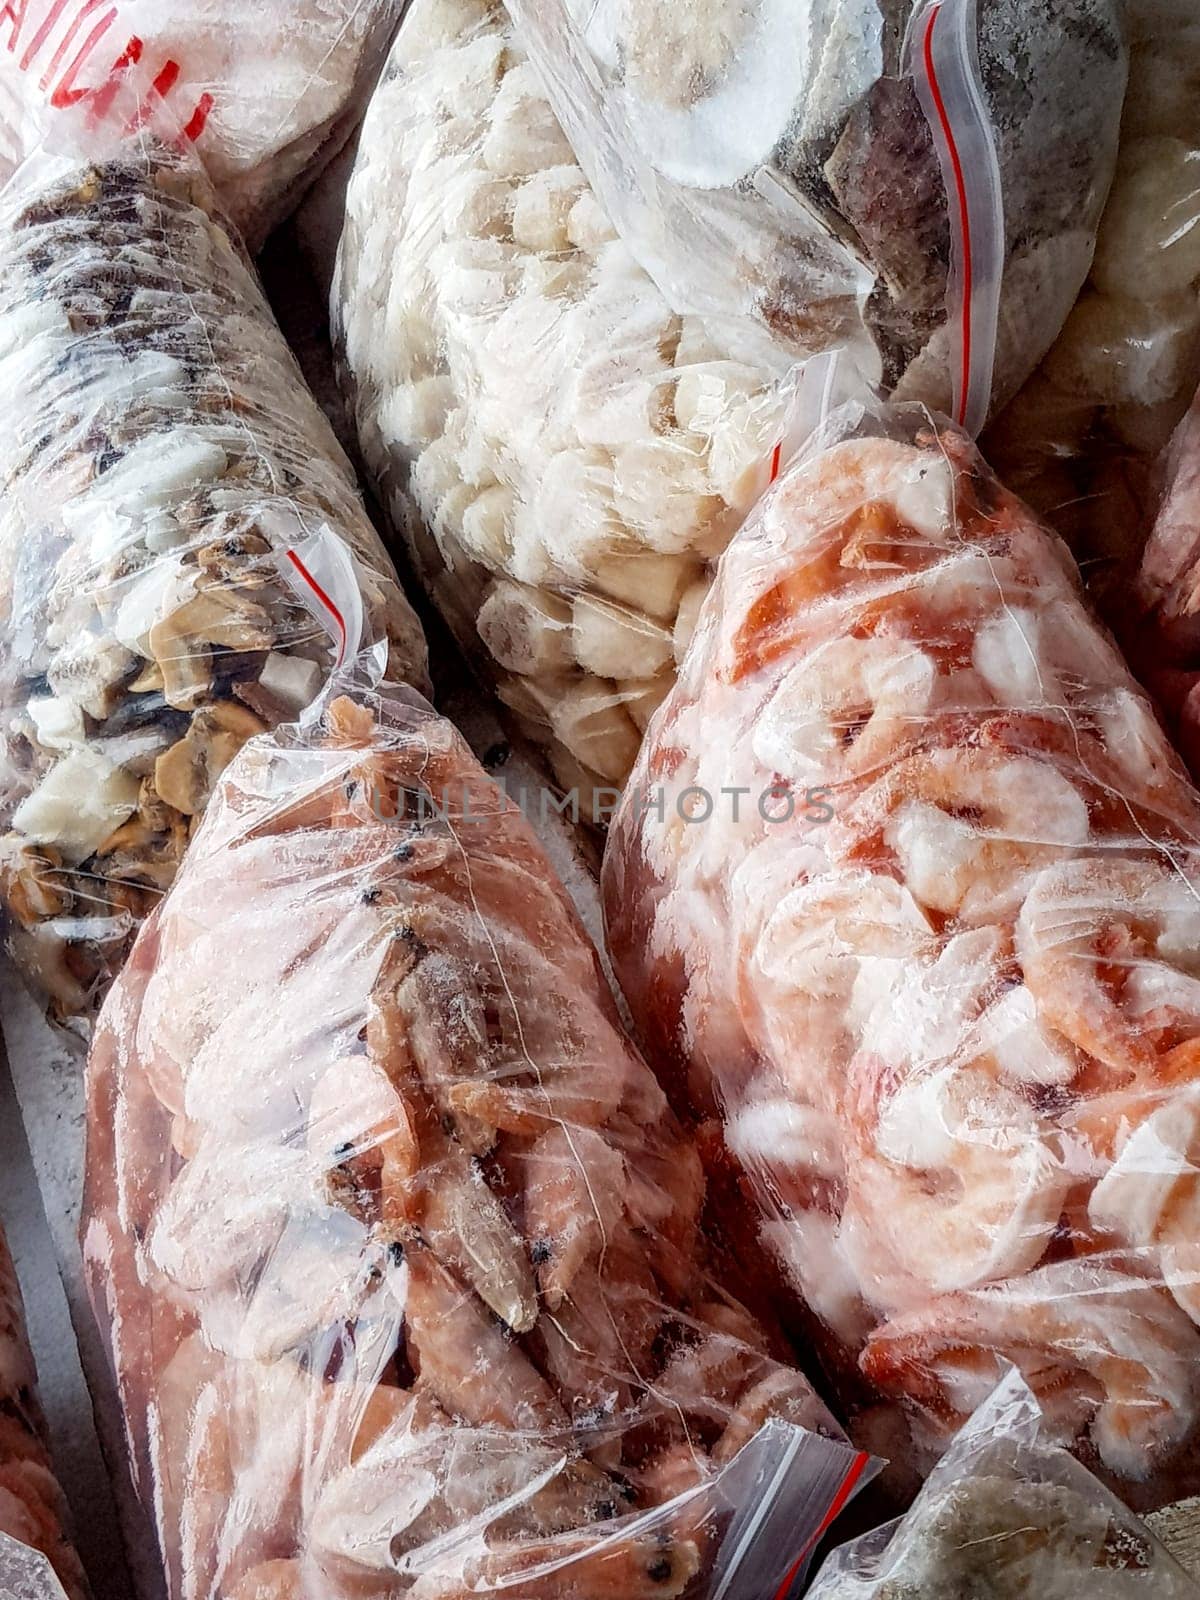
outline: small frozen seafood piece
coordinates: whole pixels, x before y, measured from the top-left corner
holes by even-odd
[[[394,674],[424,682],[424,640],[359,499],[351,470],[275,325],[237,235],[230,230],[205,179],[179,155],[146,138],[90,163],[35,155],[0,196],[0,388],[7,406],[0,438],[0,698],[4,727],[0,879],[16,957],[60,1018],[87,1015],[122,960],[142,916],[169,882],[221,770],[250,735],[298,713],[314,699],[340,654],[375,640],[390,642]]]
[[[617,237],[552,113],[539,78],[500,6],[485,0],[415,0],[368,112],[350,187],[334,300],[342,367],[362,451],[378,493],[410,547],[417,572],[469,652],[482,664],[557,769],[585,769],[584,789],[625,779],[639,742],[639,720],[673,673],[673,632],[732,532],[767,481],[787,422],[787,348],[760,324],[678,316]]]
[[[763,1325],[729,1294],[735,1280],[704,1228],[705,1181],[693,1140],[624,1036],[592,946],[519,809],[486,778],[457,734],[414,694],[337,698],[320,721],[252,740],[224,775],[174,888],[149,921],[101,1016],[91,1050],[84,1246],[95,1306],[118,1372],[140,1493],[156,1520],[172,1600],[335,1600],[398,1593],[425,1600],[471,1595],[674,1597],[701,1593],[720,1551],[733,1480],[749,1446],[763,1485],[792,1483],[789,1451],[862,1469],[821,1402]],[[766,1592],[775,1593],[802,1542],[796,1508]]]
[[[1021,1370],[1047,1411],[1047,1428],[1140,1503],[1177,1499],[1196,1474],[1200,1400],[1200,1254],[1194,1226],[1200,1182],[1200,799],[1114,645],[1089,612],[1065,548],[993,477],[961,435],[914,407],[869,416],[859,404],[786,474],[728,548],[673,691],[659,711],[610,835],[603,880],[611,951],[638,1030],[680,1113],[719,1119],[759,1213],[758,1234],[817,1323],[829,1371],[850,1413],[879,1401],[909,1423],[911,1460],[927,1467],[1009,1362]]]
[[[1019,1378],[1008,1378],[966,1425],[904,1519],[843,1547],[830,1555],[809,1595],[811,1600],[1035,1600],[1074,1600],[1081,1594],[1108,1600],[1198,1600],[1200,1589],[1143,1525],[1081,1465],[1045,1437],[1045,1419],[1031,1393]]]
[[[66,1533],[67,1509],[49,1454],[44,1420],[38,1401],[36,1371],[25,1328],[22,1300],[7,1242],[0,1231],[0,1533],[15,1545],[0,1540],[0,1593],[12,1593],[35,1600],[50,1579],[43,1566],[47,1560],[70,1600],[86,1600],[88,1589],[82,1567]],[[18,1574],[30,1587],[16,1587]]]
[[[231,216],[256,249],[290,209],[311,179],[338,150],[354,126],[403,7],[402,0],[202,0],[116,0],[105,9],[82,0],[17,0],[0,10],[0,182],[46,137],[53,143],[73,106],[93,92],[162,97],[166,112],[186,141],[195,145]]]

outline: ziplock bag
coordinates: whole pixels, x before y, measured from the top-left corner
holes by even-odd
[[[648,0],[508,0],[580,161],[628,245],[675,309],[763,322],[801,357],[838,344],[868,345],[875,358],[869,373],[899,398],[925,400],[979,430],[989,410],[1010,398],[1061,329],[1089,267],[1101,208],[1111,179],[1127,68],[1122,11],[1116,0],[1072,0],[1047,6],[1023,0],[805,0],[712,0],[702,8],[664,8]]]
[[[1021,1378],[1010,1374],[963,1428],[904,1519],[841,1548],[828,1558],[809,1594],[810,1600],[1000,1600],[1074,1600],[1081,1592],[1096,1600],[1194,1600],[1200,1589],[1127,1508],[1068,1454],[1044,1439],[1042,1410]]]
[[[513,1592],[529,1598],[772,1594],[872,1464],[850,1448],[803,1376],[779,1358],[768,1332],[709,1273],[719,1265],[703,1229],[704,1179],[695,1149],[622,1033],[592,947],[519,809],[485,776],[457,734],[410,691],[344,694],[300,725],[252,740],[225,774],[173,890],[148,922],[101,1015],[90,1056],[84,1247],[95,1308],[115,1361],[139,1492],[155,1516],[173,1600],[312,1600],[402,1592],[415,1600]]]
[[[1129,598],[1158,489],[1153,468],[1200,382],[1200,18],[1192,7],[1161,0],[1130,0],[1131,62],[1116,174],[1100,227],[1097,251],[1087,286],[1038,372],[994,424],[984,441],[985,452],[999,474],[1068,540],[1098,604],[1119,631],[1124,626]]]
[[[539,79],[499,5],[483,0],[418,0],[407,16],[365,121],[352,181],[333,301],[342,369],[367,467],[427,589],[530,738],[544,747],[562,784],[585,797],[625,780],[650,713],[665,694],[709,581],[711,563],[771,476],[788,430],[787,352],[759,325],[677,316],[616,236],[550,110]]]
[[[110,93],[118,83],[139,96],[161,95],[187,140],[195,145],[235,222],[257,249],[275,223],[287,214],[313,174],[338,150],[357,118],[404,6],[404,0],[193,0],[115,0],[103,7],[94,0],[9,0],[0,9],[0,179],[8,176],[24,153],[31,153],[81,102]]]
[[[26,1332],[21,1294],[7,1244],[0,1230],[0,1594],[19,1600],[65,1600],[86,1600],[88,1590],[82,1567],[65,1531],[66,1503],[54,1474],[46,1439],[45,1423],[38,1400],[36,1371]]]
[[[1200,800],[1115,648],[1088,611],[1066,549],[991,475],[965,437],[919,408],[838,410],[729,546],[675,690],[657,715],[608,840],[603,890],[611,952],[637,1028],[678,1112],[714,1120],[744,1176],[743,1199],[812,1324],[851,1426],[858,1410],[907,1423],[913,1464],[926,1468],[1011,1362],[1046,1410],[1047,1437],[1070,1446],[1139,1505],[1177,1498],[1195,1481],[1200,1398],[1200,1259],[1191,1220],[1200,1151]]]
[[[170,881],[219,772],[249,735],[307,706],[340,655],[388,640],[395,674],[424,683],[424,643],[342,453],[271,316],[245,253],[191,155],[146,126],[129,133],[115,103],[111,120],[78,128],[82,156],[38,153],[0,194],[0,384],[7,411],[0,437],[0,702],[4,715],[0,879],[15,956],[60,1019],[89,1013],[129,947],[139,919]],[[325,628],[331,606],[344,632],[335,643]]]

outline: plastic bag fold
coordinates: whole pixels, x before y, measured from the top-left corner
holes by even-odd
[[[914,1466],[927,1468],[1010,1362],[1022,1372],[1046,1411],[1047,1437],[1069,1445],[1135,1503],[1156,1504],[1189,1492],[1200,1411],[1200,1263],[1192,1235],[1200,1104],[1200,999],[1194,963],[1200,900],[1200,799],[1112,642],[1090,614],[1066,549],[998,482],[962,436],[916,407],[875,413],[862,404],[842,410],[768,496],[725,553],[677,687],[656,716],[608,842],[603,887],[611,952],[639,1034],[677,1110],[713,1124],[726,1158],[740,1164],[743,1226],[773,1257],[805,1312],[847,1410],[887,1433],[903,1421]]]
[[[1194,1600],[1200,1589],[1125,1506],[1069,1455],[1045,1439],[1042,1412],[1026,1384],[1011,1374],[965,1425],[904,1519],[843,1547],[829,1557],[809,1593],[811,1600],[971,1600],[1016,1600],[1027,1595],[1042,1600],[1072,1600],[1082,1592],[1101,1600]]]
[[[155,1516],[172,1598],[319,1600],[402,1591],[417,1600],[517,1591],[524,1597],[760,1595],[739,1573],[765,1574],[774,1593],[838,1501],[871,1472],[766,1328],[732,1298],[737,1272],[705,1238],[705,1183],[695,1148],[621,1032],[593,950],[518,808],[485,777],[456,733],[412,693],[353,691],[298,726],[252,740],[224,775],[173,889],[150,919],[103,1010],[91,1051],[84,1247],[95,1307],[115,1362],[140,1494]]]
[[[0,379],[8,408],[0,440],[0,613],[3,629],[0,694],[4,717],[0,878],[16,957],[61,1019],[93,1011],[148,907],[169,883],[220,770],[252,733],[299,713],[340,660],[374,644],[391,649],[393,673],[424,683],[424,639],[358,495],[352,472],[274,322],[243,248],[191,154],[149,126],[129,131],[124,108],[78,131],[84,155],[37,153],[0,194]]]
[[[66,1531],[66,1503],[55,1475],[47,1444],[45,1422],[38,1400],[36,1370],[25,1327],[23,1305],[13,1263],[4,1236],[0,1230],[0,1592],[17,1600],[87,1600],[88,1589],[83,1570]]]
[[[119,85],[137,96],[160,95],[188,141],[196,147],[228,210],[255,249],[294,204],[313,175],[336,152],[354,125],[405,4],[403,0],[245,0],[233,5],[223,0],[117,0],[103,8],[84,0],[10,0],[0,11],[0,181],[74,113],[75,108]]]

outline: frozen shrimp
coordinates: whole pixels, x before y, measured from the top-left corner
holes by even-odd
[[[1112,1471],[1135,1482],[1147,1479],[1185,1444],[1196,1423],[1200,1335],[1165,1290],[1118,1270],[1081,1259],[1050,1265],[1006,1283],[943,1297],[883,1324],[869,1338],[860,1363],[866,1376],[886,1393],[908,1396],[948,1434],[996,1384],[1005,1360],[1018,1367],[1067,1441],[1090,1419],[1090,1434],[1102,1461]]]
[[[1132,1079],[1147,1079],[1171,1049],[1200,1035],[1200,892],[1189,870],[1194,864],[1190,853],[1180,852],[1179,859],[1141,859],[1125,856],[1075,858],[1049,867],[1032,884],[1017,922],[1017,947],[1027,983],[1046,1020],[1099,1064],[1104,1081],[1117,1086]]]
[[[965,924],[989,922],[1015,914],[1023,899],[1030,874],[1059,854],[1087,843],[1090,827],[1087,803],[1077,787],[1049,762],[979,749],[943,748],[904,760],[864,794],[836,825],[836,846],[852,858],[873,858],[886,851],[916,899],[931,911],[958,918]]]
[[[851,636],[827,640],[793,667],[764,708],[753,742],[755,755],[765,769],[803,784],[833,784],[845,778],[864,776],[897,759],[911,742],[921,739],[933,704],[938,670],[933,658],[908,640],[882,635],[863,637]]]
[[[1200,1083],[1193,1083],[1176,1094],[1159,1096],[1154,1108],[1130,1129],[1112,1165],[1092,1190],[1088,1215],[1095,1228],[1113,1234],[1141,1252],[1149,1252],[1177,1303],[1200,1326]]]
[[[1048,1127],[1021,1094],[1000,1084],[980,1065],[914,1072],[891,1093],[871,1098],[869,1114],[860,1124],[858,1148],[846,1171],[847,1199],[842,1218],[843,1242],[869,1299],[889,1310],[953,1290],[972,1288],[1031,1270],[1041,1260],[1057,1226],[1071,1182]]]

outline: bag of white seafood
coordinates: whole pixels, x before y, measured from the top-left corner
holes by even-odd
[[[120,118],[88,129],[88,157],[37,152],[0,193],[0,381],[6,404],[0,447],[0,706],[3,710],[0,881],[15,956],[60,1019],[89,1014],[128,949],[139,920],[172,877],[220,770],[251,734],[293,716],[313,699],[337,659],[373,642],[390,645],[393,675],[425,683],[425,644],[381,542],[362,507],[352,471],[271,316],[244,249],[192,158],[148,129],[114,132]],[[324,626],[329,614],[339,619],[337,643]]]
[[[441,1600],[505,1593],[536,1600],[780,1595],[830,1517],[876,1465],[852,1448],[770,1331],[729,1292],[737,1279],[704,1226],[705,1180],[695,1147],[621,1030],[593,949],[519,807],[486,777],[456,732],[409,689],[328,698],[303,724],[252,739],[224,775],[173,889],[148,921],[101,1014],[90,1052],[84,1250],[95,1309],[115,1363],[140,1494],[155,1517],[172,1600],[341,1600],[370,1594]]]
[[[1130,70],[1116,174],[1101,223],[1091,275],[1064,329],[1034,376],[986,433],[983,449],[1002,478],[1067,539],[1104,614],[1120,628],[1157,492],[1153,465],[1186,411],[1200,379],[1200,13],[1184,0],[1129,0]]]
[[[404,6],[404,0],[244,0],[233,6],[226,0],[114,0],[104,9],[91,0],[7,0],[0,12],[0,180],[80,105],[109,95],[115,88],[162,96],[187,141],[195,145],[230,214],[255,249],[293,205],[316,172],[338,150],[356,123]]]
[[[718,554],[771,476],[787,428],[789,353],[762,325],[677,315],[618,238],[581,170],[499,0],[414,0],[368,112],[351,181],[333,304],[342,373],[354,411],[360,448],[378,495],[409,549],[423,584],[528,736],[545,748],[562,785],[590,798],[627,777],[650,713],[668,690]]]
[[[1067,549],[990,473],[967,438],[920,407],[838,408],[727,548],[675,690],[656,716],[607,843],[603,891],[611,951],[638,1033],[678,1112],[719,1125],[726,1154],[739,1163],[749,1227],[789,1281],[852,1426],[908,1427],[913,1461],[927,1467],[1010,1363],[1022,1372],[1046,1412],[1046,1430],[1139,1505],[1176,1498],[1200,1477],[1200,1254],[1194,1221],[1200,1186],[1200,800],[1117,649],[1088,609]]]
[[[47,1443],[45,1422],[38,1399],[37,1374],[25,1326],[22,1298],[4,1234],[0,1230],[0,1594],[18,1600],[86,1600],[88,1589],[82,1568],[66,1531],[66,1503],[56,1478]]]
[[[1199,1600],[1200,1588],[1115,1495],[1102,1486],[1076,1459],[1046,1437],[1042,1410],[1022,1378],[1011,1373],[961,1430],[903,1520],[880,1529],[834,1552],[824,1564],[808,1600],[1078,1600]]]
[[[1101,208],[1111,180],[1127,69],[1122,0],[803,0],[709,0],[701,7],[664,8],[650,0],[510,0],[509,6],[548,85],[551,102],[618,229],[675,309],[761,321],[801,356],[838,344],[866,342],[885,388],[949,412],[962,360],[983,362],[969,426],[977,432],[989,410],[1010,398],[1057,335],[1089,270]],[[991,320],[973,356],[960,324],[964,297],[991,300]]]

